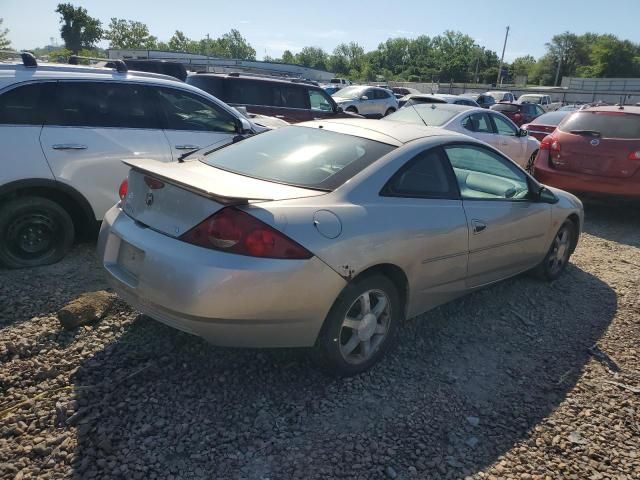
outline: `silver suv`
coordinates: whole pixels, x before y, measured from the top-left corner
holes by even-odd
[[[345,111],[359,114],[367,117],[380,118],[395,112],[398,108],[398,102],[392,92],[384,88],[368,86],[350,86],[342,89],[332,95],[337,105]]]

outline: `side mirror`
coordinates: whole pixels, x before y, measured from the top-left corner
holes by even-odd
[[[538,195],[538,201],[544,203],[554,204],[559,201],[558,197],[550,190],[544,186],[541,186]]]
[[[525,137],[529,135],[529,134],[528,130],[520,128],[518,131],[518,136],[521,137]]]
[[[360,99],[364,101],[369,100],[369,97],[365,95],[361,96]]]
[[[249,133],[253,133],[253,128],[251,124],[247,119],[243,118],[239,118],[238,120],[237,129],[237,133],[242,134]]]

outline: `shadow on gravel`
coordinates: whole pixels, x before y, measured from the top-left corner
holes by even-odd
[[[311,364],[304,350],[238,350],[217,348],[140,316],[120,339],[83,364],[74,378],[76,388],[91,385],[98,387],[75,391],[81,412],[71,421],[79,427],[73,471],[76,479],[108,478],[236,478],[259,479],[302,478],[382,478],[396,474],[398,478],[462,478],[480,471],[519,441],[560,403],[576,383],[589,356],[589,350],[603,334],[616,312],[616,294],[604,282],[572,265],[561,279],[549,285],[524,276],[493,286],[407,322],[397,348],[370,372],[352,379],[336,379],[325,376]]]
[[[612,201],[607,203],[601,202],[585,201],[585,220],[584,231],[590,234],[604,239],[631,246],[640,247],[640,236],[637,234],[640,229],[640,202],[633,203],[629,202],[625,203]]]
[[[107,288],[103,272],[95,256],[95,244],[88,242],[76,246],[63,260],[55,264],[41,267],[11,270],[0,267],[0,332],[8,325],[27,320],[36,315],[44,316],[56,312],[69,301],[86,292]],[[77,280],[78,274],[83,278],[82,283]]]

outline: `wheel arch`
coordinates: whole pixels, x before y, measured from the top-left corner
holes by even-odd
[[[49,199],[57,203],[68,212],[72,219],[78,237],[85,238],[92,236],[96,233],[96,218],[93,209],[85,197],[74,188],[68,185],[54,180],[46,179],[21,179],[0,186],[0,200],[10,199],[27,196],[38,196]]]
[[[574,224],[575,230],[576,235],[575,233],[571,247],[571,252],[572,254],[575,250],[578,242],[581,229],[580,220],[579,216],[575,213],[572,213],[566,218]]]
[[[408,310],[409,300],[410,294],[408,278],[404,270],[395,264],[387,263],[381,263],[369,267],[359,273],[351,279],[351,282],[355,282],[359,280],[376,274],[380,274],[388,278],[396,287],[400,296],[401,301],[404,307],[404,318]]]

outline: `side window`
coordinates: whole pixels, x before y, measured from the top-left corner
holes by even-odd
[[[427,198],[444,198],[453,199],[459,197],[454,179],[452,178],[447,160],[442,150],[437,147],[419,154],[404,165],[389,181],[381,193],[385,196],[393,196]]]
[[[166,128],[172,130],[205,131],[232,133],[236,133],[236,119],[227,112],[196,95],[176,89],[156,87],[159,103],[166,117]]]
[[[14,88],[0,95],[0,124],[29,125],[42,125],[44,121],[44,116],[42,110],[39,106],[44,88],[43,84],[29,84]]]
[[[313,89],[309,89],[308,91],[310,107],[312,110],[329,111],[333,111],[333,106],[327,97],[327,96],[318,91]]]
[[[543,108],[538,105],[535,105],[535,114],[537,115],[541,115],[545,113]]]
[[[305,89],[295,86],[285,86],[287,85],[274,88],[275,92],[275,100],[273,104],[275,106],[288,108],[305,109],[309,108],[307,104],[308,99],[306,98]]]
[[[517,128],[509,121],[502,117],[498,115],[492,115],[492,119],[493,119],[496,126],[497,133],[500,135],[513,136],[517,136]]]
[[[511,200],[527,198],[529,190],[526,174],[511,162],[494,152],[482,147],[470,145],[457,145],[444,148],[452,167],[463,199]]]
[[[483,113],[475,113],[470,115],[463,120],[463,127],[468,130],[472,132],[483,133],[494,133],[489,119],[487,114]]]
[[[275,98],[273,90],[267,82],[240,80],[235,79],[228,82],[227,86],[228,98],[228,102],[238,104],[250,105],[273,106]]]
[[[365,96],[369,99],[367,100],[371,100],[375,99],[375,91],[372,89],[368,89],[370,90],[365,90],[362,95],[363,96]]]
[[[53,113],[46,123],[54,125],[67,126],[130,128],[157,129],[161,127],[153,100],[151,100],[148,87],[132,83],[102,82],[59,82],[56,88],[55,100],[56,106]]]
[[[380,89],[381,90],[375,90],[375,98],[378,99],[385,99],[389,98],[390,94],[385,91]]]

